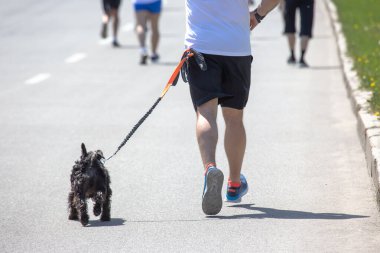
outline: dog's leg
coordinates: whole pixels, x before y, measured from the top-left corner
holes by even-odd
[[[103,221],[110,221],[111,217],[110,215],[111,207],[111,201],[112,191],[110,187],[108,185],[107,189],[106,194],[104,201],[102,205],[102,214],[100,220]]]
[[[95,216],[99,216],[101,214],[102,210],[101,207],[102,209],[103,196],[102,192],[97,192],[96,196],[93,199],[94,203],[93,212]]]
[[[71,220],[78,220],[78,213],[76,207],[74,203],[74,193],[72,190],[69,194],[68,199],[68,203],[69,215],[68,219]]]
[[[81,224],[84,226],[86,226],[88,223],[89,217],[87,211],[87,204],[86,199],[84,195],[85,194],[76,194],[77,202],[77,208],[79,211],[79,215]]]

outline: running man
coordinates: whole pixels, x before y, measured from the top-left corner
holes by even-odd
[[[299,9],[300,11],[300,27],[301,25],[300,34],[300,44],[301,52],[299,62],[299,67],[307,67],[309,66],[304,59],[310,38],[312,37],[312,30],[314,15],[314,0],[284,0],[284,8],[285,30],[285,34],[287,35],[290,54],[287,62],[290,64],[295,64],[296,60],[294,52],[296,40],[295,32],[296,32],[295,22],[296,20],[296,10]]]
[[[203,54],[207,65],[207,71],[201,71],[193,56],[188,61],[188,77],[191,97],[196,113],[196,135],[205,172],[205,179],[202,200],[202,210],[207,215],[214,215],[220,212],[222,205],[221,189],[223,184],[224,176],[221,170],[217,168],[215,153],[218,139],[217,117],[218,103],[222,108],[222,112],[226,126],[224,146],[229,165],[229,173],[226,197],[227,201],[239,202],[248,190],[247,181],[241,172],[246,143],[246,135],[243,120],[243,112],[247,102],[250,88],[251,64],[252,60],[250,42],[250,31],[278,4],[279,0],[262,0],[261,4],[254,11],[250,12],[248,0],[186,0],[186,26],[185,47],[194,49]]]
[[[119,23],[119,18],[118,13],[119,7],[121,3],[121,0],[102,0],[103,4],[103,9],[104,13],[102,18],[102,22],[101,37],[103,38],[107,38],[107,30],[110,19],[112,19],[113,23],[113,38],[112,45],[115,47],[120,47],[120,45],[118,42],[117,38]]]
[[[159,56],[157,52],[158,45],[160,36],[159,31],[159,19],[162,5],[161,0],[133,0],[135,12],[136,22],[136,31],[139,42],[140,48],[140,56],[141,54],[140,64],[145,65],[147,62],[148,55],[148,51],[146,45],[146,41],[147,25],[149,21],[151,30],[151,61],[156,63],[159,59]]]

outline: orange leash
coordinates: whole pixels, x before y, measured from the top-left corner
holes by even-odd
[[[169,89],[173,84],[176,79],[178,78],[179,74],[180,71],[183,65],[188,59],[194,55],[194,53],[192,53],[189,49],[184,52],[185,57],[183,57],[175,69],[160,96],[160,98],[163,98]]]
[[[194,56],[194,53],[189,49],[185,51],[181,60],[175,69],[170,78],[168,82],[162,92],[160,96],[151,107],[145,114],[132,129],[122,142],[118,147],[114,154],[102,162],[104,163],[109,160],[119,152],[120,150],[132,136],[141,125],[152,112],[167,92],[172,85],[175,84],[179,76],[179,74],[183,65],[190,57]]]

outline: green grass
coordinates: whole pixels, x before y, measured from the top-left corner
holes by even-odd
[[[370,102],[372,111],[376,116],[380,116],[380,0],[333,0],[337,7],[340,20],[343,26],[343,31],[347,40],[349,54],[354,60],[354,65],[361,80],[361,88],[372,91],[373,96]]]

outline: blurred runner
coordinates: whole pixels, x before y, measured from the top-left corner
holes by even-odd
[[[113,39],[112,43],[114,47],[120,47],[120,44],[118,43],[117,36],[119,24],[119,18],[118,13],[119,7],[121,3],[121,0],[102,0],[103,4],[103,6],[104,14],[102,18],[102,22],[101,37],[103,38],[107,38],[108,23],[112,18],[113,35]]]
[[[296,17],[296,10],[299,9],[300,11],[300,23],[301,53],[299,63],[300,67],[309,67],[304,58],[308,45],[309,41],[312,36],[312,30],[314,15],[314,0],[284,0],[284,5],[285,33],[288,38],[288,42],[290,51],[290,55],[287,62],[290,64],[295,64],[296,60],[294,52],[296,40],[296,35],[295,37],[296,29],[295,25]]]
[[[148,55],[148,51],[146,45],[147,22],[150,22],[151,34],[151,61],[156,63],[159,59],[159,56],[157,50],[160,35],[159,34],[159,19],[162,5],[161,0],[133,0],[135,12],[136,22],[136,31],[139,41],[141,58],[140,59],[140,64],[145,65],[147,62]]]

